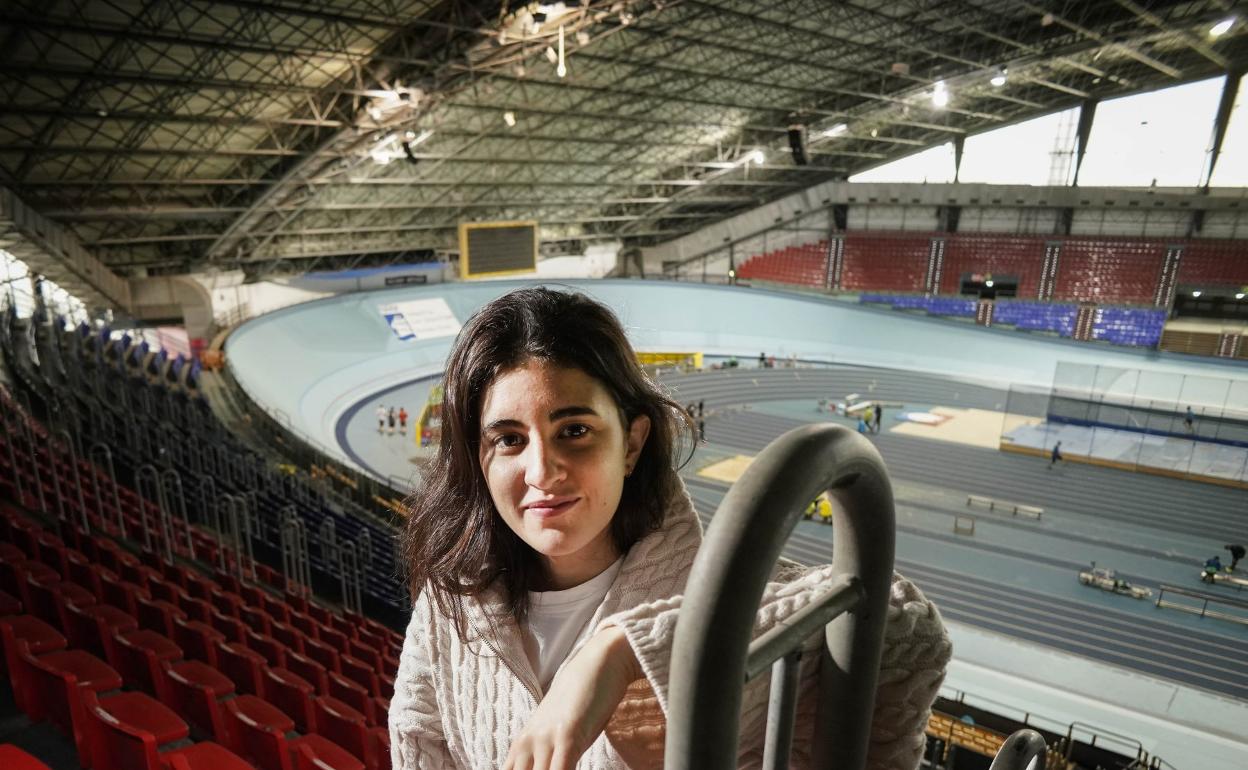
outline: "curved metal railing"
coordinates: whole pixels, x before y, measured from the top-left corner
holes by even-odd
[[[724,497],[691,570],[676,629],[671,664],[665,766],[678,770],[726,770],[737,766],[740,711],[745,683],[771,666],[773,671],[763,767],[787,768],[797,694],[797,656],[802,642],[824,626],[825,644],[821,646],[819,698],[813,748],[814,767],[861,770],[865,763],[894,557],[894,508],[891,487],[881,457],[869,441],[838,425],[820,424],[793,429],[768,445]],[[785,543],[807,504],[825,489],[832,496],[835,533],[832,565],[837,576],[824,593],[801,613],[751,643],[752,631],[762,594]]]
[[[1047,749],[1043,736],[1035,730],[1021,729],[1010,735],[1002,745],[988,770],[1027,770],[1032,767],[1036,770],[1045,770]]]

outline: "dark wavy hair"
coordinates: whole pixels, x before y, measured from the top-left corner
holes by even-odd
[[[408,517],[400,539],[409,590],[414,601],[425,590],[440,614],[452,620],[461,639],[468,639],[463,599],[479,595],[500,579],[511,615],[520,623],[528,612],[528,593],[545,573],[538,554],[512,531],[495,509],[479,460],[481,406],[485,393],[499,375],[532,359],[583,371],[605,386],[619,410],[626,432],[634,417],[649,416],[650,432],[632,473],[625,479],[620,503],[609,528],[618,552],[624,554],[644,535],[659,528],[674,497],[682,493],[677,474],[682,436],[692,438],[692,422],[688,414],[644,373],[616,315],[607,307],[579,292],[540,287],[514,290],[486,304],[461,329],[449,355],[443,380],[442,433],[435,460],[423,475],[423,483],[407,500]]]

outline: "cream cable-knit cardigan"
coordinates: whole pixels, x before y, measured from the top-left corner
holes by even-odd
[[[451,623],[434,610],[425,592],[416,601],[404,644],[389,715],[393,770],[452,768],[494,769],[502,767],[512,741],[526,725],[543,695],[514,621],[507,619],[496,590],[466,604],[474,638],[462,644]],[[702,537],[700,522],[682,489],[661,530],[647,535],[628,552],[617,578],[573,648],[569,658],[604,624],[618,625],[625,633],[647,677],[632,685],[603,735],[582,755],[577,767],[583,770],[661,768],[671,643],[684,586]],[[912,770],[919,765],[928,717],[952,650],[938,611],[909,580],[894,575],[868,757],[869,770]],[[789,571],[767,586],[756,622],[755,637],[813,600],[832,573],[828,567]],[[739,767],[760,766],[767,707],[768,676],[761,676],[746,687],[741,721]],[[805,654],[791,767],[808,767],[817,686],[817,655]],[[487,612],[502,615],[491,637],[482,633],[490,628]],[[814,635],[807,648],[814,650],[823,637]]]

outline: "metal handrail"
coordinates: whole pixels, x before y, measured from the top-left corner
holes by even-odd
[[[988,770],[1026,770],[1033,765],[1038,770],[1044,770],[1046,761],[1047,748],[1042,734],[1030,729],[1020,729],[1009,736],[1002,745]]]
[[[105,443],[97,442],[91,445],[88,450],[88,458],[94,468],[91,476],[98,513],[102,528],[107,526],[107,518],[104,498],[99,485],[99,476],[103,468],[107,473],[111,483],[114,506],[117,516],[118,536],[125,538],[125,519],[120,499],[114,463],[111,450]],[[97,460],[97,453],[101,459]]]
[[[677,770],[735,768],[737,763],[739,720],[744,684],[781,650],[772,678],[772,711],[769,715],[763,766],[788,767],[788,749],[797,684],[794,655],[812,631],[825,624],[825,644],[821,646],[819,698],[813,747],[813,767],[861,770],[865,765],[894,557],[895,522],[892,491],[882,459],[870,442],[841,425],[823,424],[795,428],[766,446],[723,499],[692,567],[676,627],[671,660],[669,707],[665,756],[666,766]],[[834,500],[833,568],[838,578],[806,611],[751,644],[750,638],[760,600],[784,544],[809,501],[826,490]]]

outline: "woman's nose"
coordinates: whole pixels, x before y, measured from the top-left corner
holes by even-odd
[[[539,439],[530,441],[528,455],[525,468],[525,481],[527,485],[540,489],[548,489],[563,477],[563,466],[556,450],[545,441]]]

